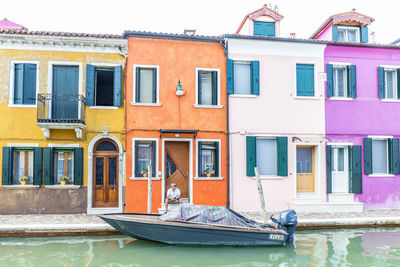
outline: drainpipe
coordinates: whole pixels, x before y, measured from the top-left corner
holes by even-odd
[[[229,124],[229,95],[226,91],[226,114],[227,128],[226,132],[227,138],[227,207],[230,208],[230,143]],[[221,40],[220,44],[224,47],[224,53],[227,59],[228,55],[228,43],[226,38],[223,43]]]

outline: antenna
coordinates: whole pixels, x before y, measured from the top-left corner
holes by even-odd
[[[275,4],[274,9],[278,14],[279,12],[278,13],[279,8],[278,10],[278,5],[276,5]]]

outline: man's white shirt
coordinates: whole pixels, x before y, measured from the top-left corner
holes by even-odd
[[[169,188],[167,192],[167,196],[169,196],[171,198],[176,198],[180,197],[181,192],[180,191],[177,187],[174,192],[172,189],[173,188]]]

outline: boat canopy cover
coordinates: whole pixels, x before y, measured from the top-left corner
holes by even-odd
[[[213,225],[233,226],[237,227],[256,228],[265,228],[269,226],[267,225],[261,224],[254,221],[246,218],[230,209],[225,207],[215,206],[196,205],[190,204],[182,204],[177,208],[166,213],[158,218],[162,221],[177,221],[186,222],[201,223]]]

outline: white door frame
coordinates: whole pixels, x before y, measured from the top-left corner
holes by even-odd
[[[121,142],[117,138],[110,134],[106,133],[105,134],[101,134],[94,137],[90,142],[88,148],[88,170],[87,175],[88,179],[87,202],[87,214],[93,214],[116,213],[123,213],[122,196],[122,190],[124,174],[124,153],[123,148]],[[108,208],[104,207],[100,208],[95,208],[92,206],[93,204],[93,152],[95,144],[102,139],[110,139],[114,141],[118,146],[118,203],[118,207],[114,207]]]
[[[185,142],[189,142],[189,191],[188,189],[189,195],[189,203],[193,204],[193,139],[189,138],[162,138],[162,165],[161,163],[162,169],[162,194],[161,198],[162,200],[161,204],[165,202],[165,194],[166,190],[165,185],[165,144],[166,141]]]

